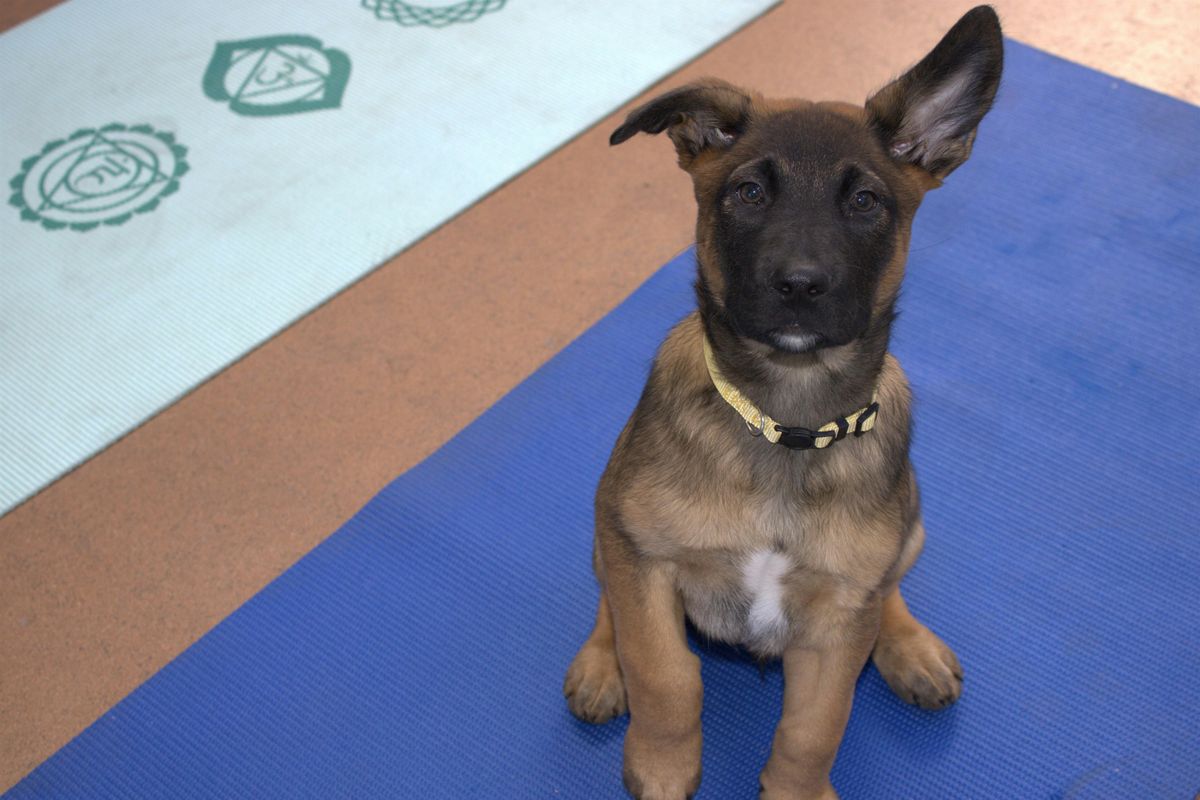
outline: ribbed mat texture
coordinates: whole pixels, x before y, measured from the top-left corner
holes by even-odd
[[[912,608],[956,649],[967,671],[962,701],[942,713],[905,706],[868,666],[832,778],[845,799],[1190,800],[1200,787],[1200,563],[1196,346],[1200,297],[1200,110],[1010,42],[1004,93],[980,135],[973,159],[932,195],[919,215],[895,346],[917,392],[914,457],[924,490],[929,546],[904,585]],[[559,693],[563,672],[591,626],[597,593],[590,571],[592,493],[614,440],[640,392],[654,349],[669,327],[692,307],[690,251],[670,263],[629,299],[418,468],[396,480],[339,531],[20,783],[8,798],[620,798],[622,720],[596,728],[572,720]],[[729,650],[699,645],[706,685],[703,799],[754,798],[780,708],[781,676]]]
[[[0,514],[121,435],[656,81],[773,5],[776,0],[692,0],[688,2],[506,0],[333,0],[303,3],[70,0],[0,37],[0,177],[6,188],[0,222]]]

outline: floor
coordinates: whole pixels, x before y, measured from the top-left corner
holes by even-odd
[[[665,142],[643,136],[614,151],[606,145],[618,111],[215,377],[176,404],[0,519],[0,790],[9,787],[340,525],[388,481],[425,457],[606,312],[692,239],[690,189]],[[773,94],[857,100],[929,49],[967,5],[940,0],[911,4],[788,0],[647,93],[708,73]],[[1139,3],[1014,0],[996,3],[1009,36],[1190,102],[1200,103],[1200,62],[1192,49],[1200,36],[1200,7],[1192,0]],[[10,0],[0,10],[2,31],[54,5],[46,0]]]

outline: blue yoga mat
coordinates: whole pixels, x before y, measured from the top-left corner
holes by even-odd
[[[1195,348],[1200,280],[1200,214],[1193,194],[1200,181],[1200,110],[1011,42],[1005,88],[969,163],[928,199],[918,221],[895,347],[917,391],[915,459],[924,489],[929,545],[905,584],[911,607],[956,649],[966,669],[965,694],[950,711],[926,712],[902,704],[868,666],[832,779],[845,798],[1190,798],[1200,786],[1200,608],[1195,594],[1200,568]],[[691,308],[691,252],[676,258],[625,302],[432,457],[388,487],[349,523],[21,782],[8,798],[619,798],[624,719],[596,728],[571,719],[559,692],[564,669],[591,627],[597,592],[590,572],[591,496],[614,439],[639,394],[654,350],[668,327]],[[732,650],[699,646],[706,685],[703,799],[754,798],[780,708],[781,672],[760,669]]]

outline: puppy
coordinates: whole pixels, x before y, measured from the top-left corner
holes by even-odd
[[[782,658],[786,686],[782,715],[760,783],[763,798],[836,798],[829,775],[849,715],[855,681],[869,656],[900,699],[927,708],[945,708],[960,696],[963,675],[955,654],[908,611],[898,583],[917,558],[924,540],[917,485],[909,458],[910,390],[888,343],[914,215],[924,194],[965,161],[999,84],[1003,48],[999,21],[990,6],[969,11],[921,62],[868,99],[864,108],[842,103],[768,99],[717,80],[703,80],[669,92],[634,110],[610,138],[617,145],[639,132],[668,132],[698,199],[696,311],[676,326],[662,345],[639,403],[617,442],[596,496],[594,565],[601,592],[595,628],[567,671],[564,690],[572,714],[600,724],[628,710],[631,716],[624,748],[624,785],[640,800],[690,798],[701,782],[701,687],[699,660],[687,646],[685,617],[706,637],[740,645],[759,657]]]

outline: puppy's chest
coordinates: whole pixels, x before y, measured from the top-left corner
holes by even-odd
[[[713,483],[688,493],[676,487],[660,487],[626,504],[624,516],[638,534],[638,544],[645,553],[675,566],[676,582],[688,617],[699,630],[713,639],[742,645],[763,656],[778,656],[789,643],[806,641],[817,644],[837,635],[837,627],[852,623],[865,606],[882,573],[887,554],[873,552],[856,525],[849,525],[845,507],[826,497],[815,497],[798,485],[771,492],[736,490],[734,482]]]
[[[742,645],[761,655],[776,656],[791,642],[806,640],[816,644],[836,634],[836,628],[847,623],[861,610],[869,594],[852,580],[816,570],[801,551],[772,547],[743,551],[713,551],[681,557],[676,563],[677,583],[688,617],[699,630],[714,639]]]

